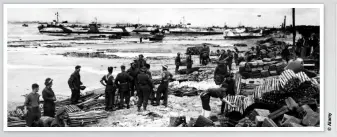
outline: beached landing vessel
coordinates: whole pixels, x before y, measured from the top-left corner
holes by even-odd
[[[225,39],[230,38],[235,39],[239,39],[256,38],[263,37],[263,30],[261,29],[257,29],[249,30],[246,28],[236,28],[234,29],[228,29],[223,32],[223,35]]]
[[[63,35],[72,34],[114,34],[124,36],[128,36],[131,34],[124,28],[126,27],[110,27],[108,26],[102,27],[102,25],[97,23],[97,19],[96,21],[91,23],[88,25],[80,26],[82,25],[76,25],[72,24],[72,25],[65,23],[60,23],[58,19],[58,13],[56,13],[57,19],[50,23],[40,23],[40,26],[39,24],[38,29],[40,33],[49,34],[55,34],[59,35],[59,34]]]

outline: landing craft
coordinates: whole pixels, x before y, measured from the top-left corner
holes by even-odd
[[[246,28],[237,28],[233,29],[228,29],[223,32],[223,35],[225,39],[229,38],[230,39],[241,39],[256,38],[263,37],[263,30],[261,29],[249,30]]]
[[[65,34],[63,35],[70,34],[114,34],[124,36],[128,36],[131,34],[124,28],[126,27],[115,27],[103,28],[99,25],[101,24],[93,23],[92,23],[87,26],[80,27],[76,27],[68,26],[63,24],[59,24],[55,22],[56,23],[48,24],[40,24],[40,26],[38,28],[39,32],[45,34]]]
[[[91,23],[88,25],[82,25],[66,24],[69,22],[63,22],[59,23],[59,19],[58,18],[59,14],[57,13],[56,12],[57,19],[50,23],[40,23],[40,25],[38,27],[39,32],[41,33],[55,35],[60,35],[79,34],[114,34],[124,36],[128,36],[131,34],[124,28],[126,27],[117,27],[101,26],[103,25],[97,23],[97,18],[96,21]]]

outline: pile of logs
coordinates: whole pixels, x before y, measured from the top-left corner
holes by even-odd
[[[106,118],[108,117],[108,113],[105,111],[96,111],[82,112],[82,111],[80,112],[68,113],[69,117],[69,125],[73,127],[80,126],[84,126],[88,124],[98,123],[98,119]]]

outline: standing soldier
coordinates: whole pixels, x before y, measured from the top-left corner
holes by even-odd
[[[216,85],[218,85],[222,84],[222,83],[224,80],[226,75],[228,75],[228,69],[227,71],[226,61],[223,60],[219,62],[217,67],[215,68],[214,75],[214,80]]]
[[[106,87],[105,90],[105,103],[106,107],[105,110],[108,111],[114,111],[115,94],[116,88],[114,84],[114,77],[112,75],[113,69],[114,68],[110,66],[109,68],[108,66],[108,74],[103,76],[101,80],[100,81],[101,84]]]
[[[121,69],[122,72],[117,75],[115,82],[116,85],[119,90],[120,96],[120,109],[123,109],[124,105],[124,98],[125,100],[127,105],[127,109],[131,108],[130,107],[129,105],[130,99],[130,84],[133,79],[125,70],[125,66],[123,65],[122,64]]]
[[[140,54],[138,59],[137,62],[137,66],[139,69],[143,67],[145,67],[146,61],[144,60],[144,56],[141,54]]]
[[[189,72],[191,70],[193,63],[193,61],[191,55],[188,55],[186,60],[187,66],[187,72]],[[189,73],[187,73],[187,74],[188,74]]]
[[[147,67],[143,67],[143,69],[142,67],[139,75],[138,73],[137,79],[139,86],[139,90],[137,94],[139,98],[137,108],[138,106],[138,112],[142,111],[141,110],[141,106],[143,105],[143,108],[145,112],[146,110],[147,105],[151,90],[151,88],[154,88],[154,86],[148,74],[146,74],[147,69],[145,68]]]
[[[40,95],[38,93],[39,89],[39,85],[37,84],[33,84],[32,87],[32,92],[28,94],[25,98],[24,106],[24,111],[26,115],[26,125],[29,127],[36,126],[38,126],[34,124],[36,123],[40,120],[41,116],[41,111],[39,105],[39,101]]]
[[[232,51],[228,49],[227,51],[228,55],[227,59],[226,57],[227,65],[230,72],[232,69],[232,62],[234,57],[232,52],[230,52]]]
[[[179,67],[181,63],[180,52],[179,53],[178,51],[177,56],[175,59],[175,64],[176,66],[175,73],[178,73]]]
[[[236,65],[239,65],[240,62],[238,61],[239,55],[238,57],[239,51],[236,46],[235,48],[234,46],[234,51],[235,49],[234,54],[234,60]]]
[[[131,82],[130,83],[130,88],[131,92],[130,96],[134,96],[135,89],[136,90],[138,90],[137,87],[138,89],[137,84],[137,76],[139,73],[139,69],[137,68],[135,63],[133,63],[135,62],[131,63],[131,67],[127,70],[127,73],[133,78]]]
[[[201,49],[200,56],[200,60],[199,60],[201,65],[202,63],[203,65],[203,61],[205,60],[209,60],[209,55],[210,51],[209,46],[208,48],[206,44],[203,44],[203,48]],[[204,55],[205,54],[207,55]]]
[[[221,54],[219,58],[219,61],[225,60],[227,57],[228,56],[225,50],[221,50]]]
[[[154,100],[155,102],[155,94],[153,88],[151,88],[151,91],[149,99],[151,100],[151,105],[154,105],[155,104]],[[146,64],[145,66],[147,69],[146,73],[150,78],[152,82],[152,73],[150,71],[150,64]]]
[[[81,81],[80,76],[80,72],[79,74],[81,67],[82,66],[77,65],[75,68],[75,70],[71,75],[68,81],[68,84],[70,88],[72,93],[71,96],[71,104],[77,104],[80,97],[80,89],[82,88],[80,88],[83,83]]]
[[[44,112],[44,116],[55,117],[55,103],[56,99],[53,89],[52,91],[53,80],[51,78],[47,78],[45,81],[45,83],[46,87],[44,88],[42,92],[42,96],[44,100],[43,108]]]
[[[163,104],[166,108],[168,104],[167,105],[168,95],[168,87],[170,79],[172,79],[173,75],[167,70],[168,68],[168,66],[167,65],[163,65],[162,68],[163,71],[161,75],[162,77],[161,83],[158,88],[156,95],[156,102],[155,106],[161,105],[160,104],[161,95],[163,94],[164,98],[164,100]]]

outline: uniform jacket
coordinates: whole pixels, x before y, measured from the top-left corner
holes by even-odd
[[[68,81],[68,84],[71,89],[74,89],[79,90],[81,85],[82,85],[82,83],[80,79],[80,74],[76,72],[75,72],[73,73],[72,73]]]

